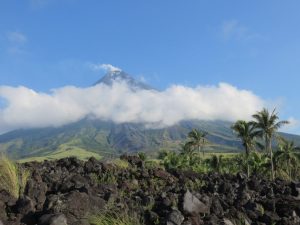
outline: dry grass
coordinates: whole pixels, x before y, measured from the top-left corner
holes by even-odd
[[[135,216],[131,216],[127,214],[126,215],[115,213],[102,213],[104,214],[100,214],[90,217],[90,221],[89,221],[91,225],[142,225],[141,221]]]
[[[116,168],[123,169],[127,169],[131,166],[130,165],[127,161],[120,159],[116,159],[110,162],[115,165],[116,166],[118,167]]]
[[[28,179],[31,173],[27,170],[21,169],[16,163],[9,159],[5,156],[0,156],[0,190],[5,190],[10,193],[10,194],[16,198],[20,198],[18,197],[23,193]]]

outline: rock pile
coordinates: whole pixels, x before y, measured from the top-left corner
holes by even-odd
[[[229,225],[247,224],[252,225],[270,225],[274,224],[287,225],[300,224],[300,184],[278,180],[270,182],[258,177],[252,177],[248,178],[243,175],[199,174],[193,172],[176,170],[168,171],[158,167],[149,167],[137,157],[123,156],[122,159],[127,161],[131,165],[127,168],[121,168],[113,164],[98,161],[92,157],[86,162],[71,158],[67,158],[55,161],[46,161],[42,163],[32,162],[22,165],[32,172],[27,184],[23,195],[16,199],[4,190],[0,190],[0,225],[15,225],[19,224],[36,225],[87,225],[91,216],[109,210],[122,213],[134,213],[143,220],[146,225],[156,224],[171,225],[216,225],[220,224]]]

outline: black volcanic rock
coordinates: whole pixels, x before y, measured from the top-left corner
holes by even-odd
[[[299,225],[300,217],[300,200],[290,192],[283,191],[298,184],[280,180],[272,182],[256,177],[241,179],[241,175],[201,174],[191,173],[187,171],[173,170],[167,171],[157,168],[142,166],[135,156],[126,155],[121,158],[129,162],[129,168],[123,168],[113,164],[96,160],[92,158],[88,161],[84,162],[70,158],[54,161],[46,161],[42,163],[26,163],[24,166],[34,172],[30,175],[24,194],[19,199],[15,199],[4,191],[0,189],[0,219],[5,225],[16,224],[34,225],[39,224],[61,224],[78,225],[88,224],[89,215],[95,215],[108,209],[109,212],[124,213],[133,213],[144,220],[146,225],[180,225],[239,224],[242,220],[244,224],[287,225]],[[263,187],[256,189],[248,189],[246,184],[251,184],[254,180],[258,180],[257,185]],[[266,197],[264,189],[273,187],[273,194]],[[199,179],[204,183],[200,188],[196,185],[191,185]],[[220,186],[211,190],[210,186]],[[189,183],[189,190],[186,188]]]

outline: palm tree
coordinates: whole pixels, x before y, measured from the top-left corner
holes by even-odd
[[[249,158],[248,157],[248,162],[251,166],[253,173],[257,175],[260,174],[266,174],[268,171],[265,169],[270,166],[270,161],[269,157],[268,157],[264,154],[259,153],[255,151],[253,151],[252,153],[251,151]]]
[[[231,127],[237,135],[241,140],[243,145],[245,149],[246,157],[247,162],[250,152],[254,150],[255,148],[256,143],[255,139],[258,135],[259,134],[257,129],[256,128],[253,124],[254,123],[243,121],[244,120],[239,120]],[[249,178],[250,174],[250,167],[248,162],[247,164],[247,175]]]
[[[285,165],[289,178],[292,179],[292,169],[293,165],[296,165],[298,161],[297,152],[295,151],[300,150],[300,148],[296,146],[295,145],[293,141],[291,142],[283,138],[280,138],[279,141],[279,150],[275,153],[274,158],[276,159],[275,161],[279,163],[285,164]]]
[[[288,124],[290,122],[286,121],[278,121],[279,119],[275,108],[271,114],[269,112],[265,107],[262,111],[260,111],[253,115],[254,120],[256,121],[253,121],[254,126],[258,129],[259,133],[260,136],[264,139],[265,143],[265,149],[268,154],[270,158],[271,166],[271,177],[273,181],[274,179],[274,170],[273,157],[272,144],[272,140],[279,128],[281,128],[284,124]]]
[[[206,145],[207,141],[206,137],[208,133],[206,132],[201,131],[197,129],[194,129],[188,133],[188,137],[190,138],[190,141],[187,142],[186,145],[191,146],[197,147],[198,149],[199,154],[202,149],[203,157],[204,155],[204,146]]]
[[[190,142],[186,142],[185,144],[180,147],[182,147],[181,152],[182,155],[186,155],[190,157],[194,156],[195,154],[195,150]]]
[[[209,162],[210,163],[210,167],[216,172],[220,173],[223,165],[223,155],[217,156],[218,155],[213,155]]]

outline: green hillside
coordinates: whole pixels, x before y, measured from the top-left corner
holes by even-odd
[[[38,160],[45,158],[53,159],[68,156],[76,155],[83,159],[90,156],[101,157],[110,157],[118,155],[125,152],[150,151],[157,151],[161,149],[178,150],[181,144],[186,140],[187,134],[191,129],[196,128],[208,132],[208,139],[210,143],[206,150],[216,152],[238,152],[242,147],[240,142],[236,137],[230,127],[232,123],[221,121],[186,121],[174,126],[161,129],[146,129],[144,125],[140,124],[117,124],[95,120],[86,119],[79,122],[57,128],[46,128],[19,130],[0,135],[0,151],[4,152],[13,158],[18,159],[34,158]],[[300,137],[296,135],[282,134],[285,138],[295,141],[296,145],[300,145]]]

